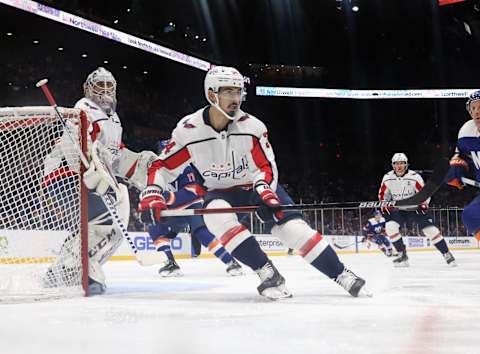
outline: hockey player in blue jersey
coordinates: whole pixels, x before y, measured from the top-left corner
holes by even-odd
[[[462,190],[464,186],[461,178],[470,173],[474,175],[476,181],[480,181],[480,90],[472,93],[466,103],[466,108],[471,118],[463,125],[459,131],[457,144],[455,152],[450,161],[450,169],[446,179],[448,184]],[[480,241],[480,196],[477,196],[465,207],[462,216],[462,220],[469,233],[473,235]]]
[[[243,275],[243,271],[240,265],[228,252],[213,234],[210,233],[203,222],[202,216],[187,216],[183,217],[175,217],[162,219],[161,223],[155,224],[149,226],[149,234],[153,241],[158,251],[163,251],[166,255],[168,260],[164,266],[159,269],[159,274],[164,277],[178,276],[182,276],[180,269],[173,256],[170,245],[171,239],[175,238],[179,232],[187,228],[190,229],[191,237],[199,240],[201,244],[211,252],[227,266],[226,270],[228,274],[232,276]],[[203,196],[205,192],[197,182],[194,172],[191,166],[187,166],[183,172],[176,180],[171,183],[172,190],[163,193],[169,209],[201,208],[203,205]],[[160,141],[160,150],[168,146],[168,140]]]
[[[393,254],[392,244],[388,239],[385,234],[385,219],[382,215],[381,212],[376,210],[374,213],[374,217],[370,218],[367,223],[363,228],[363,233],[364,237],[360,242],[371,242],[377,244],[379,248],[387,257],[391,257]]]

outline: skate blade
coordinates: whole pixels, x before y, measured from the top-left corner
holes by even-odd
[[[447,264],[447,265],[451,267],[456,267],[459,265],[455,262],[457,261],[453,261]]]
[[[172,272],[162,272],[158,274],[162,277],[183,277],[183,273],[182,273],[179,271],[174,271]]]
[[[409,267],[409,263],[407,262],[403,262],[399,263],[394,263],[394,267],[399,268],[405,268]]]
[[[232,271],[227,271],[227,274],[233,277],[238,276],[242,276],[246,274],[241,270],[230,270]]]
[[[360,289],[360,290],[358,294],[358,297],[373,297],[373,293],[370,291],[364,286]]]
[[[284,287],[280,289],[281,288],[275,287],[277,288],[267,288],[260,294],[270,300],[276,301],[293,297],[292,293],[289,290]]]

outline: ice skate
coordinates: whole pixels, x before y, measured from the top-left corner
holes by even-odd
[[[385,254],[387,257],[392,257],[393,255],[393,250],[391,249],[386,249]]]
[[[231,276],[239,276],[244,275],[243,269],[242,268],[240,264],[234,259],[233,258],[231,262],[227,264],[226,272]]]
[[[158,271],[159,275],[163,277],[179,277],[183,276],[183,274],[180,269],[179,265],[174,261],[167,261],[165,265],[161,268]]]
[[[454,257],[449,250],[447,253],[443,254],[443,256],[447,264],[452,267],[456,267],[457,265],[457,264]]]
[[[398,252],[398,257],[393,260],[394,267],[409,267],[408,257],[406,251],[402,252]]]
[[[89,277],[88,280],[88,295],[91,296],[95,295],[99,295],[103,294],[106,290],[106,288],[105,284],[103,284]]]
[[[259,294],[271,300],[275,300],[292,297],[291,292],[286,288],[285,284],[285,280],[281,274],[278,271],[269,259],[266,264],[261,268],[256,271],[262,282],[257,288]]]
[[[349,269],[345,268],[342,273],[338,275],[335,281],[340,285],[346,290],[354,297],[362,296],[366,296],[371,297],[372,295],[365,287],[365,280],[361,278],[356,275],[351,271]]]

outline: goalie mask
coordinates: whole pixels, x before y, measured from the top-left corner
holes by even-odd
[[[84,84],[84,89],[85,97],[90,99],[97,104],[108,114],[115,112],[116,108],[116,81],[111,72],[102,67],[99,67],[88,76]]]
[[[204,91],[207,101],[225,115],[229,120],[237,120],[244,114],[240,109],[241,104],[245,99],[246,95],[244,83],[244,78],[238,70],[232,67],[217,66],[210,69],[207,73],[204,82]],[[223,98],[232,100],[232,110],[228,112],[221,108],[219,103],[221,95],[223,100]],[[214,103],[211,99],[208,94],[210,90],[212,90],[216,99]],[[238,105],[235,101],[235,96],[239,96]]]

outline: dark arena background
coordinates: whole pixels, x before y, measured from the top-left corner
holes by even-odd
[[[420,172],[427,183],[438,160],[452,158],[461,126],[471,118],[465,107],[468,96],[480,88],[480,0],[471,0],[104,0],[41,1],[0,0],[0,107],[49,106],[48,101],[36,83],[45,77],[59,107],[72,108],[83,95],[82,86],[88,74],[100,66],[112,72],[117,82],[117,112],[123,126],[123,143],[132,151],[159,150],[159,141],[169,138],[179,119],[207,105],[203,85],[207,70],[218,65],[235,67],[245,76],[247,95],[241,108],[266,123],[282,185],[296,204],[304,204],[303,216],[308,223],[328,239],[343,261],[365,278],[374,297],[355,299],[303,261],[299,251],[289,249],[270,234],[271,225],[261,223],[253,212],[245,222],[285,278],[294,298],[271,302],[257,295],[258,278],[246,265],[244,277],[228,277],[222,264],[206,249],[195,245],[187,227],[171,244],[184,276],[165,279],[158,274],[159,266],[139,267],[125,241],[105,265],[107,291],[99,297],[55,296],[39,303],[36,297],[2,302],[2,291],[14,288],[29,293],[30,286],[18,285],[12,268],[41,267],[47,256],[33,255],[36,243],[24,242],[20,248],[30,250],[23,255],[16,255],[11,237],[23,227],[6,227],[12,212],[2,204],[0,210],[0,353],[128,353],[365,353],[431,354],[480,353],[476,336],[480,328],[480,243],[462,223],[462,210],[477,195],[478,187],[468,186],[461,191],[442,182],[430,201],[430,214],[460,266],[451,269],[416,225],[400,225],[410,257],[410,268],[395,269],[376,243],[363,236],[363,228],[375,209],[357,207],[359,201],[377,201],[383,175],[392,169],[391,158],[396,153],[406,153],[410,169]],[[137,209],[140,191],[129,186],[130,210],[128,230],[139,251],[157,252]],[[3,174],[10,180],[0,182],[0,198],[6,200],[14,185],[6,151],[15,142],[2,140],[0,123],[0,148]],[[23,195],[17,205],[44,208]],[[20,215],[30,233],[35,229],[26,212]],[[31,184],[22,189],[26,193],[37,188]]]

